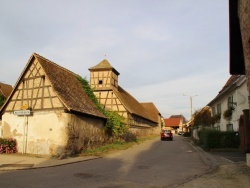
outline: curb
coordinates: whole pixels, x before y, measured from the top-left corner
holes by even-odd
[[[98,159],[103,157],[95,157],[91,156],[90,158],[74,161],[68,161],[70,162],[65,161],[65,162],[59,164],[55,164],[40,166],[36,166],[36,164],[29,164],[34,166],[31,167],[17,168],[6,167],[4,170],[4,166],[2,170],[1,167],[1,166],[8,165],[6,166],[11,165],[11,163],[7,164],[1,164],[0,167],[0,171],[12,171],[25,170],[40,169],[45,168],[49,168],[61,166],[77,163],[84,162],[84,161],[88,161]],[[68,159],[64,159],[62,160],[66,160]],[[20,166],[22,165],[21,163]],[[24,163],[23,165],[25,165]]]

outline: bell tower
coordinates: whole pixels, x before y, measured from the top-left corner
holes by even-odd
[[[110,90],[114,89],[118,89],[118,79],[119,73],[116,69],[111,66],[109,62],[105,59],[95,66],[88,69],[90,72],[90,87],[94,89],[94,91]]]

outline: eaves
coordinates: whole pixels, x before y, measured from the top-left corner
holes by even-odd
[[[238,87],[239,87],[246,81],[246,77],[245,76],[241,76],[240,78],[235,81],[232,85],[228,86],[229,87],[225,89],[220,92],[212,101],[207,104],[207,106],[211,106],[210,107],[217,103],[227,96],[234,91],[236,91]]]

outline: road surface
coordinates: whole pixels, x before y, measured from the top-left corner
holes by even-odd
[[[181,136],[175,135],[173,141],[161,141],[160,137],[143,143],[126,150],[111,153],[102,158],[61,166],[37,169],[10,171],[0,171],[0,187],[56,187],[74,187],[107,188],[144,187],[174,187],[209,171],[210,166],[205,163],[201,156],[201,152],[193,147]]]

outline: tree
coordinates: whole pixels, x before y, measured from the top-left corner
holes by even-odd
[[[5,96],[0,94],[0,107],[5,103],[6,97]]]
[[[215,118],[212,118],[210,109],[208,108],[210,107],[205,107],[199,110],[196,110],[193,115],[193,118],[194,126],[198,126],[200,125],[205,126],[209,126],[213,125],[215,120],[213,119]]]

